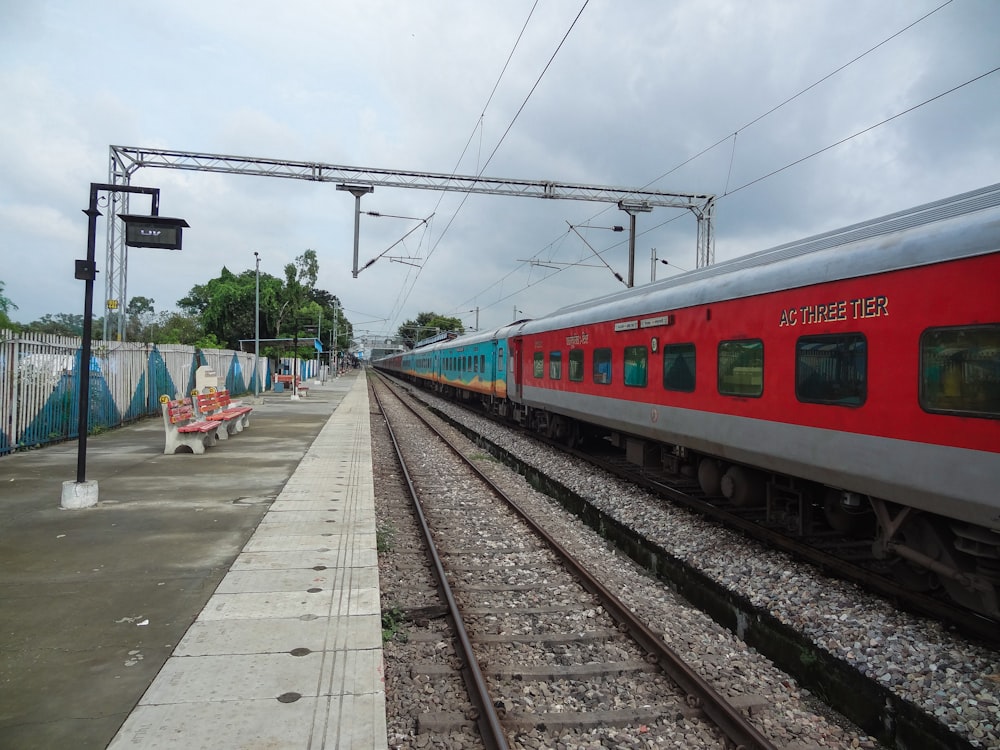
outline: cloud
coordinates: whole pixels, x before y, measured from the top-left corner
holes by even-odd
[[[788,165],[994,68],[1000,6],[981,0],[949,4],[894,38],[889,38],[941,4],[936,0],[817,0],[810,2],[707,0],[586,4],[548,3],[393,2],[337,3],[303,0],[278,7],[260,0],[172,3],[137,7],[47,0],[0,7],[0,164],[0,210],[5,248],[32,247],[31,264],[3,264],[0,277],[22,320],[76,308],[71,259],[84,251],[87,183],[107,179],[109,144],[312,161],[366,167],[492,176],[717,193],[716,258],[723,259],[988,184],[1000,173],[1000,74],[994,74],[792,167]],[[623,224],[623,213],[600,204],[380,188],[362,200],[362,210],[433,220],[353,279],[354,199],[331,184],[144,168],[132,175],[132,183],[161,187],[161,211],[190,221],[182,254],[137,251],[129,257],[128,292],[154,298],[160,311],[226,266],[237,272],[253,267],[253,250],[261,253],[263,270],[276,275],[308,247],[320,254],[320,286],[339,296],[352,316],[391,328],[427,309],[444,313],[481,308],[481,326],[506,322],[516,306],[536,315],[622,286],[592,255],[565,223]],[[693,267],[695,226],[690,212],[659,209],[638,219],[636,279],[648,279],[651,247],[680,268]],[[362,215],[359,263],[363,264],[398,240],[415,222]],[[586,239],[622,274],[628,261],[621,234],[591,230]],[[48,269],[52,292],[37,285],[39,269]],[[521,261],[532,258],[559,266],[557,271]],[[875,51],[821,80],[882,41]],[[416,257],[419,269],[388,257]]]

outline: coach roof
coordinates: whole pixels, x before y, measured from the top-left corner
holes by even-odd
[[[559,327],[568,327],[752,296],[815,284],[858,277],[1000,251],[1000,183],[979,190],[782,245],[657,282],[567,306],[524,325],[523,334]]]

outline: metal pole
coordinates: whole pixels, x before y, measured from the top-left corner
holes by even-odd
[[[260,259],[259,254],[256,250],[254,253],[255,259],[255,339],[254,362],[254,393],[255,399],[259,397],[260,391],[259,349],[260,345],[259,332],[260,299],[259,280],[259,269]]]
[[[628,288],[632,288],[634,284],[635,246],[636,215],[629,211],[630,221],[629,250],[629,259],[627,285]]]
[[[96,231],[97,217],[102,215],[97,207],[98,195],[101,190],[113,193],[137,193],[151,195],[151,215],[157,216],[159,212],[159,188],[136,187],[103,183],[91,183],[88,208],[84,212],[88,217],[87,257],[84,262],[85,266],[81,269],[78,260],[76,277],[85,281],[84,315],[81,346],[80,393],[79,392],[77,483],[84,483],[86,479],[86,464],[87,438],[89,430],[90,372],[90,363],[92,351],[94,281],[96,277]],[[110,223],[116,220],[113,214],[109,218]]]
[[[95,259],[97,217],[103,215],[97,210],[98,184],[92,182],[88,209],[84,212],[88,217],[88,230],[83,328],[82,333],[79,388],[78,441],[78,449],[76,483],[86,482],[86,461],[89,411],[90,363],[92,348],[92,318],[94,281],[96,276]]]
[[[354,234],[353,263],[352,276],[357,279],[359,273],[358,263],[359,251],[360,211],[360,201],[362,196],[373,192],[374,188],[371,186],[349,185],[343,184],[337,186],[337,190],[350,191],[356,200]]]
[[[322,379],[322,373],[321,352],[317,350],[316,361],[317,370],[315,374],[315,378]],[[322,343],[321,333],[322,315],[322,308],[319,312],[317,327],[317,334],[316,339],[319,341],[321,349]],[[323,379],[324,383],[325,379]]]

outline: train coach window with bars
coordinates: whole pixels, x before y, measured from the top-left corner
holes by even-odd
[[[562,351],[553,351],[549,353],[549,378],[553,380],[561,380],[562,376]]]
[[[690,392],[695,391],[696,352],[694,343],[666,344],[663,349],[663,370],[664,376],[663,383],[666,390]]]
[[[923,332],[920,341],[920,387],[919,398],[921,407],[928,412],[957,414],[962,416],[1000,418],[1000,323],[994,324],[929,329]]]
[[[796,397],[800,402],[850,406],[860,406],[865,402],[867,386],[867,341],[861,333],[806,336],[798,339],[796,346]]]
[[[585,367],[583,350],[570,350],[568,360],[568,376],[570,381],[577,382],[582,382],[584,379]]]
[[[545,368],[544,365],[544,352],[535,352],[533,360],[533,377],[540,379],[544,377]]]
[[[645,346],[630,346],[625,348],[624,353],[624,385],[631,387],[646,387],[647,383],[647,373],[648,351]]]
[[[612,384],[612,353],[610,348],[600,348],[594,350],[593,365],[593,382],[596,384]]]
[[[718,350],[718,392],[723,395],[758,397],[762,395],[764,352],[763,342],[757,339],[721,341]]]

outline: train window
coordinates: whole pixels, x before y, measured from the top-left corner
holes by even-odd
[[[634,387],[646,387],[647,383],[647,371],[648,351],[645,346],[631,346],[625,347],[624,356],[624,385]]]
[[[663,349],[663,385],[666,390],[690,392],[695,391],[696,354],[695,345],[691,343],[665,345]]]
[[[757,339],[721,341],[718,350],[718,390],[720,394],[726,395],[760,397],[763,390],[763,342]]]
[[[544,352],[535,352],[533,362],[533,376],[540,379],[544,377]]]
[[[479,360],[474,354],[472,357],[472,372],[479,372]]]
[[[568,376],[570,381],[581,382],[584,380],[584,352],[581,350],[571,350],[569,353],[569,369]]]
[[[480,355],[480,372],[485,373],[486,371],[485,359],[485,355]]]
[[[594,350],[593,373],[593,382],[597,384],[611,384],[612,380],[612,354],[610,348],[600,348]]]
[[[920,337],[920,384],[919,399],[921,407],[928,412],[957,414],[963,416],[1000,418],[1000,324],[927,329]]]
[[[796,346],[796,396],[799,401],[834,405],[859,406],[865,402],[867,382],[867,343],[863,334],[846,334],[805,336],[798,339]]]
[[[562,355],[561,351],[554,351],[549,353],[549,378],[555,380],[560,380],[562,377]]]

